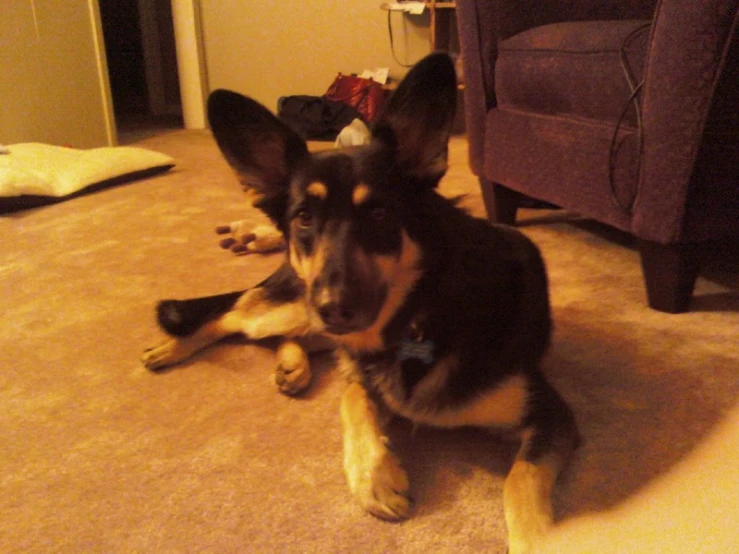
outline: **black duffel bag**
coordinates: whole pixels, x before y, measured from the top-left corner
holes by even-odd
[[[278,118],[307,140],[335,140],[340,131],[347,126],[356,118],[361,118],[360,113],[354,108],[342,102],[329,100],[324,97],[302,95],[279,97],[278,104]]]

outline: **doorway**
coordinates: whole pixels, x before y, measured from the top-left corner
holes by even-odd
[[[128,144],[166,131],[183,128],[183,122],[171,0],[99,0],[111,92],[119,144]]]

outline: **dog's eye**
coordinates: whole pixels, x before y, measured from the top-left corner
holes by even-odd
[[[301,209],[296,216],[296,220],[299,225],[304,228],[310,227],[313,221],[313,215],[306,209]]]

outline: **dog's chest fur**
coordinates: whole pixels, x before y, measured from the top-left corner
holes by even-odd
[[[348,372],[350,379],[361,380],[370,392],[392,412],[417,423],[441,427],[477,426],[507,428],[518,427],[527,414],[528,390],[528,380],[524,372],[503,376],[495,386],[480,390],[462,400],[454,398],[454,394],[449,394],[456,374],[460,370],[458,356],[450,354],[429,364],[413,383],[408,383],[407,362],[391,358],[353,358],[349,352],[339,353],[343,371]]]
[[[446,241],[446,248],[427,244],[420,247],[425,253],[426,268],[422,276],[380,333],[382,347],[367,350],[352,348],[351,341],[342,355],[347,363],[341,363],[392,411],[415,422],[444,427],[467,425],[517,427],[526,416],[529,381],[526,363],[521,364],[521,350],[537,351],[537,361],[546,340],[543,336],[525,336],[530,329],[520,328],[516,323],[525,323],[527,315],[514,309],[523,293],[517,287],[527,279],[520,273],[521,265],[508,257],[510,240],[519,241],[518,235],[509,236],[453,208],[446,213],[454,215],[455,237]],[[443,236],[445,229],[436,229]]]

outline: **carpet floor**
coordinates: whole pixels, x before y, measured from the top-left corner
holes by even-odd
[[[416,506],[414,518],[399,524],[384,523],[364,513],[351,499],[343,475],[338,409],[343,385],[328,355],[316,355],[314,383],[301,398],[280,395],[270,379],[275,359],[270,346],[232,338],[162,375],[149,374],[138,361],[142,350],[163,338],[153,318],[156,300],[202,296],[250,287],[269,275],[280,263],[281,255],[236,256],[218,247],[215,225],[245,218],[264,224],[264,217],[249,207],[208,132],[176,131],[147,139],[137,144],[175,156],[178,164],[171,172],[43,208],[0,217],[0,411],[0,551],[7,553],[219,552],[360,553],[505,552],[501,486],[515,449],[476,430],[442,431],[396,423],[390,433],[408,470]],[[566,518],[615,505],[679,461],[739,398],[739,258],[735,247],[716,251],[700,276],[690,313],[672,316],[647,309],[638,255],[627,237],[565,212],[527,210],[519,215],[520,228],[540,246],[548,267],[555,325],[553,344],[543,370],[574,408],[584,442],[554,491],[557,517]],[[482,216],[482,197],[467,164],[466,141],[456,137],[451,144],[451,168],[440,189],[447,195],[466,194],[465,207]]]

